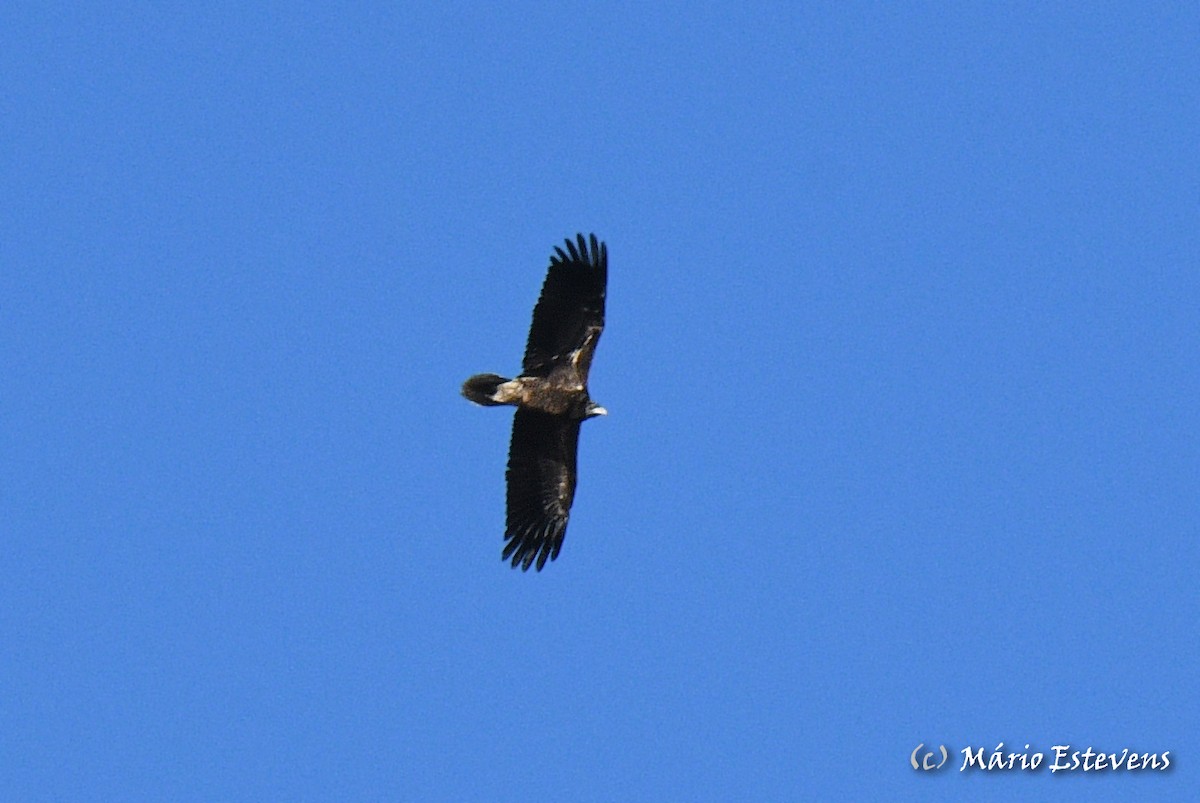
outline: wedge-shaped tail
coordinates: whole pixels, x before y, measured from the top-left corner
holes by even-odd
[[[462,386],[462,395],[471,401],[481,405],[495,406],[512,402],[499,398],[500,386],[510,380],[495,374],[479,374],[469,378]]]

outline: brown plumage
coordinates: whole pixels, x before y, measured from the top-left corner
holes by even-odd
[[[507,472],[507,520],[502,558],[527,571],[534,564],[539,572],[548,560],[556,559],[561,548],[576,487],[576,457],[580,424],[587,418],[608,413],[588,395],[587,379],[595,349],[604,325],[607,261],[607,247],[592,234],[588,243],[580,233],[576,242],[566,240],[566,252],[556,247],[535,309],[520,376],[510,380],[495,374],[478,374],[466,380],[461,391],[467,399],[485,406],[516,405]]]

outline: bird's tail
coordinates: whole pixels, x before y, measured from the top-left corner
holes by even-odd
[[[490,406],[502,405],[509,402],[500,398],[500,386],[510,380],[495,374],[479,374],[469,378],[462,386],[462,395],[471,401],[481,405]]]

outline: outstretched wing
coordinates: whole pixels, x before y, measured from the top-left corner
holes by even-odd
[[[551,415],[527,408],[517,408],[514,419],[507,474],[507,521],[502,559],[511,559],[514,569],[518,564],[526,571],[536,559],[536,568],[540,571],[548,559],[555,560],[561,548],[576,485],[576,459],[580,421]]]
[[[524,374],[544,377],[557,370],[573,370],[580,385],[585,384],[595,348],[604,325],[607,261],[607,247],[592,234],[588,244],[580,233],[576,243],[566,239],[566,253],[560,248],[555,248],[539,300],[535,307],[523,364]]]

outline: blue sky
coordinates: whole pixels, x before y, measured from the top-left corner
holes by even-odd
[[[405,800],[1194,799],[1196,781],[1200,343],[1200,12],[1185,4],[843,4],[254,4],[19,4],[0,11],[0,545],[0,798],[8,800]],[[500,563],[509,410],[474,408],[457,394],[466,375],[515,372],[551,248],[577,231],[596,232],[610,247],[608,324],[591,373],[592,394],[611,414],[583,426],[578,495],[561,557],[538,575]],[[918,744],[992,748],[1172,751],[1171,771],[1115,774],[913,772],[908,757]]]

